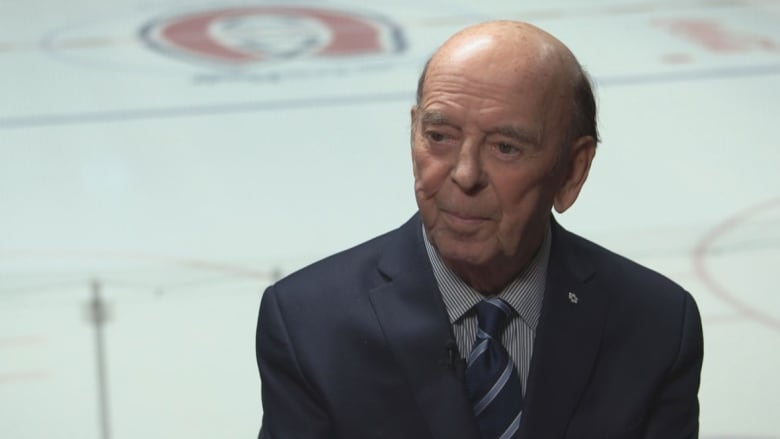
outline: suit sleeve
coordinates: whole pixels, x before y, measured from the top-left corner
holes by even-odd
[[[686,292],[685,296],[683,318],[680,334],[680,341],[677,358],[669,371],[656,396],[654,405],[645,429],[644,439],[698,439],[699,419],[699,410],[698,393],[703,356],[703,338],[700,315],[696,305],[692,297]]]
[[[285,316],[273,286],[265,290],[260,307],[256,337],[256,353],[261,382],[263,413],[262,425],[259,435],[259,439],[314,439],[334,437],[328,415],[315,391],[304,375],[296,357],[296,349],[290,337],[285,320]]]

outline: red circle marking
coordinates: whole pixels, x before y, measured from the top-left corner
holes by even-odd
[[[760,212],[772,207],[780,205],[780,197],[778,197],[740,211],[730,217],[707,233],[693,250],[693,261],[696,274],[710,289],[713,294],[725,302],[740,314],[756,322],[772,329],[780,331],[780,320],[774,316],[759,310],[738,298],[738,295],[733,293],[718,282],[708,269],[706,263],[706,258],[715,242],[724,235]]]
[[[249,15],[281,15],[310,17],[328,25],[331,32],[331,40],[319,53],[333,55],[347,55],[355,53],[373,53],[381,50],[380,38],[372,23],[360,17],[352,16],[342,12],[311,8],[289,7],[261,7],[225,9],[204,12],[180,17],[175,21],[166,25],[161,32],[165,39],[182,49],[198,54],[238,63],[257,61],[262,61],[262,55],[246,53],[223,45],[209,36],[209,27],[215,22],[221,19]]]

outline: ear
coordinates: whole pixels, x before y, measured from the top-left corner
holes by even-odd
[[[594,138],[590,136],[583,136],[576,140],[569,150],[569,157],[565,164],[565,175],[560,188],[556,194],[554,200],[554,208],[558,213],[562,213],[574,204],[587,177],[596,151],[596,142]]]

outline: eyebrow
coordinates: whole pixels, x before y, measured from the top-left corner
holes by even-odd
[[[441,112],[435,111],[429,111],[427,110],[422,113],[421,121],[423,124],[436,125],[454,125],[450,120],[445,117]]]
[[[520,142],[535,145],[540,145],[540,138],[539,133],[515,126],[508,125],[506,126],[500,126],[493,129],[494,132],[507,137],[512,138]]]
[[[540,142],[540,133],[516,126],[508,125],[503,125],[490,129],[490,133],[502,135],[522,143],[539,146]],[[442,113],[438,111],[425,110],[420,118],[423,125],[446,125],[458,127]]]

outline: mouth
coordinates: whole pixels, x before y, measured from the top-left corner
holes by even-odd
[[[448,210],[441,210],[442,213],[450,223],[466,226],[471,226],[478,225],[490,220],[490,218],[482,215],[477,215],[468,213],[460,212],[456,212]]]

